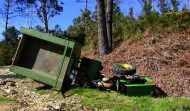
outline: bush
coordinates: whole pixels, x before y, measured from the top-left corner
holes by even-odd
[[[8,30],[3,32],[3,37],[4,35],[5,40],[1,41],[0,44],[0,66],[5,65],[11,65],[13,57],[14,57],[18,43],[18,39],[17,38],[20,33],[19,32],[14,26],[10,27],[7,29]]]
[[[13,57],[14,57],[16,51],[16,47],[8,46],[6,46],[1,43],[0,46],[0,66],[9,65],[11,65]]]
[[[137,39],[141,38],[143,33],[147,30],[149,30],[153,32],[155,32],[159,30],[163,30],[169,32],[169,33],[176,32],[181,32],[187,28],[188,28],[190,24],[189,19],[190,21],[190,12],[188,11],[183,11],[178,13],[176,12],[171,12],[160,15],[159,14],[158,12],[154,11],[153,11],[148,15],[139,15],[138,19],[133,21],[134,22],[129,22],[124,25],[124,27],[119,28],[123,30],[119,31],[123,33],[123,39],[125,39],[132,38]],[[126,21],[129,21],[127,18]]]

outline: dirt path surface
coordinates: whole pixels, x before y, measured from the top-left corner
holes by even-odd
[[[64,110],[60,107],[65,106],[65,107],[67,111],[69,109],[75,109],[73,110],[80,109],[86,109],[80,103],[80,99],[79,95],[77,95],[70,97],[66,95],[63,96],[60,91],[55,91],[51,89],[46,88],[42,90],[36,90],[37,87],[44,87],[44,84],[39,83],[33,80],[33,79],[22,77],[24,76],[17,75],[12,72],[9,71],[9,67],[5,67],[7,68],[0,68],[0,96],[12,98],[16,98],[16,102],[10,103],[0,103],[0,107],[3,108],[3,111],[5,110],[9,110],[28,111],[57,111]],[[73,106],[71,107],[66,107],[68,105]]]

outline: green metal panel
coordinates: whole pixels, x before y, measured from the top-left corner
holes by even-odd
[[[45,33],[43,33],[33,30],[21,27],[20,32],[27,35],[41,39],[51,42],[61,45],[65,45],[64,46],[66,45],[66,41],[68,41],[66,39],[62,39],[51,35],[49,35]],[[68,47],[73,48],[74,46],[74,42],[71,41],[71,42]]]
[[[67,50],[69,43],[69,41],[67,41],[66,44],[65,51],[64,49],[63,57],[61,61],[61,63],[59,67],[58,73],[54,84],[54,88],[56,88],[57,83],[60,75],[63,64]]]
[[[150,97],[153,93],[155,88],[155,85],[153,84],[148,84],[144,85],[139,85],[131,86],[133,85],[127,86],[126,84],[127,90],[127,95],[130,96],[144,96],[149,95]]]
[[[23,35],[15,56],[15,60],[14,60],[12,65],[9,69],[14,72],[36,80],[50,85],[57,89],[62,89],[70,84],[71,82],[69,78],[69,75],[73,68],[78,66],[77,62],[72,63],[72,67],[69,67],[71,63],[71,61],[70,63],[71,58],[77,59],[80,57],[81,51],[81,45],[77,42],[69,40],[58,38],[50,35],[25,28],[21,28],[21,31]]]
[[[83,57],[82,59],[82,63],[81,64],[85,66],[87,70],[86,74],[88,78],[88,79],[92,81],[93,79],[94,81],[96,77],[100,70],[101,64],[101,62],[87,58]]]
[[[150,81],[152,81],[147,77],[143,78],[147,81],[145,84],[137,84],[125,85],[128,97],[129,96],[148,96],[146,95],[151,96],[152,95],[155,89],[155,84],[146,84]]]
[[[21,67],[12,65],[10,68],[10,70],[14,72],[22,75],[33,79],[47,84],[50,85],[52,85],[55,81],[55,77],[51,76],[48,75],[42,72],[37,71],[28,69],[26,68]],[[58,83],[58,84],[57,88],[59,86],[60,88],[61,84],[62,83]]]

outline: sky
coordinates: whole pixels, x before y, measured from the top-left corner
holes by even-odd
[[[61,14],[54,17],[50,19],[48,25],[49,23],[49,29],[52,29],[57,23],[62,29],[63,30],[67,30],[67,28],[71,25],[73,25],[73,19],[81,15],[81,13],[80,9],[84,10],[85,8],[85,2],[81,2],[77,3],[76,0],[63,0],[64,3],[63,8],[63,12],[61,12]],[[142,7],[138,0],[121,0],[120,4],[121,12],[123,12],[125,16],[126,15],[127,15],[129,11],[129,7],[133,7],[134,11],[134,16],[136,17],[142,13]],[[9,26],[13,26],[14,25],[19,31],[20,27],[33,27],[37,25],[39,25],[43,26],[43,25],[40,20],[36,17],[35,19],[36,20],[29,23],[26,22],[27,18],[28,20],[29,18],[20,17],[16,17],[9,20]],[[2,32],[4,31],[5,27],[3,26],[5,22],[3,20],[1,16],[0,17],[0,41],[4,39],[3,35],[2,37]],[[87,0],[89,1],[88,5],[88,9],[92,12],[95,10],[96,2],[96,0]],[[181,3],[180,8],[181,10],[181,8],[186,1],[187,0],[180,0]],[[1,5],[4,0],[1,0],[0,3]],[[156,7],[156,4],[158,3],[154,3],[154,7]],[[157,11],[160,9],[156,8]],[[36,16],[35,13],[34,16]],[[84,1],[86,0],[82,0]],[[190,2],[190,0],[188,1]],[[190,3],[188,4],[190,5]]]

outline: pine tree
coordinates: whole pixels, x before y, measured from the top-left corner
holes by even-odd
[[[104,0],[96,0],[97,2],[97,9],[98,25],[98,37],[99,49],[100,57],[104,56],[110,53],[108,43],[107,33],[106,22],[105,11],[105,7]]]
[[[63,5],[62,1],[60,5],[58,2],[58,0],[18,0],[16,1],[22,4],[26,4],[24,6],[20,7],[22,11],[23,10],[25,9],[23,8],[28,8],[35,7],[36,11],[37,11],[37,15],[38,17],[44,25],[44,30],[47,34],[48,32],[48,21],[50,18],[55,16],[56,15],[60,15],[60,14],[63,10],[62,4]]]

